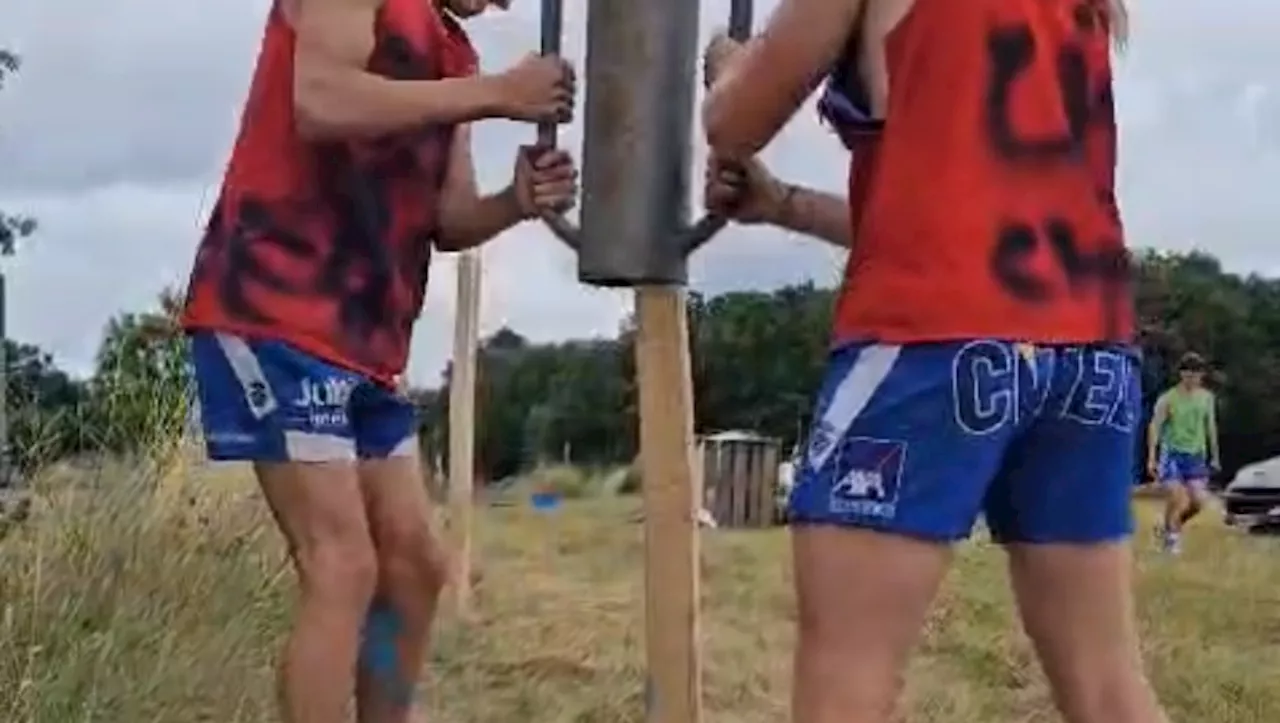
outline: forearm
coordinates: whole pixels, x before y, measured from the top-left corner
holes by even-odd
[[[704,103],[702,116],[709,146],[721,157],[743,159],[756,155],[790,119],[844,51],[851,29],[858,24],[864,0],[783,0],[772,13],[764,28],[737,53],[729,66],[718,68]]]
[[[356,69],[329,68],[322,72],[299,72],[295,80],[294,108],[300,133],[311,140],[353,139],[374,137],[430,125],[452,125],[492,117],[498,114],[500,92],[493,76],[476,76],[435,80],[394,80]]]
[[[465,250],[481,245],[524,220],[513,188],[509,187],[498,193],[482,196],[477,195],[442,206],[441,215],[436,241],[437,248],[448,252]]]
[[[777,210],[769,220],[773,224],[786,229],[811,236],[843,248],[850,248],[853,242],[852,225],[847,200],[840,196],[800,186],[789,186]]]

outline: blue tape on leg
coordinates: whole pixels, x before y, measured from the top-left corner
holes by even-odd
[[[366,618],[359,658],[360,666],[378,686],[379,692],[392,705],[407,706],[413,702],[413,682],[404,675],[399,662],[397,639],[403,630],[403,623],[397,611],[385,601],[376,600],[372,605]]]

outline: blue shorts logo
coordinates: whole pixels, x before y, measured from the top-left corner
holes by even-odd
[[[829,507],[831,512],[889,519],[896,515],[902,474],[907,447],[905,442],[864,437],[852,437],[843,441],[836,452],[835,472],[837,481],[830,491]]]
[[[252,380],[247,385],[246,394],[250,407],[254,412],[260,416],[264,411],[269,412],[273,401],[272,395],[266,383],[260,380]]]
[[[825,421],[819,420],[811,431],[806,453],[806,463],[815,471],[819,470],[828,459],[836,440],[835,430]]]

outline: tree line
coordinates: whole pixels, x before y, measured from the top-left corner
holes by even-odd
[[[50,354],[33,345],[4,339],[11,458],[18,472],[30,474],[49,463],[82,454],[151,455],[169,448],[180,440],[187,419],[190,378],[183,340],[171,332],[180,299],[173,290],[162,293],[154,311],[119,314],[107,324],[91,376],[78,380],[59,368]]]
[[[0,256],[10,256],[15,252],[17,241],[32,234],[36,228],[36,223],[33,218],[22,215],[7,214],[0,209]],[[0,47],[0,89],[4,88],[5,82],[9,76],[18,71],[21,65],[21,58],[12,51]]]
[[[1226,273],[1216,258],[1203,253],[1177,254],[1148,251],[1137,257],[1136,299],[1143,364],[1144,411],[1148,414],[1156,396],[1174,380],[1177,358],[1190,349],[1205,355],[1215,366],[1209,382],[1218,395],[1224,472],[1231,474],[1242,465],[1280,453],[1280,280]],[[484,340],[479,353],[477,455],[482,474],[495,480],[552,460],[591,465],[629,462],[637,452],[634,324],[628,320],[615,338],[535,345],[508,328]],[[810,406],[824,369],[835,291],[806,284],[765,292],[735,292],[708,298],[691,293],[688,308],[695,396],[695,427],[701,432],[734,429],[750,430],[777,438],[789,450],[801,441],[810,420]],[[447,455],[447,370],[441,390],[419,392],[428,447]]]
[[[174,324],[181,300],[178,290],[167,290],[150,310],[120,314],[107,325],[91,377],[77,380],[58,368],[47,352],[6,339],[12,446],[15,460],[26,470],[78,453],[138,454],[166,448],[180,437],[188,420],[191,382],[183,341]],[[1209,381],[1219,398],[1223,462],[1227,474],[1252,461],[1280,454],[1280,280],[1227,273],[1211,255],[1146,252],[1139,258],[1137,288],[1145,409],[1174,378],[1177,359],[1189,349],[1205,354],[1215,367]],[[538,344],[505,327],[482,341],[478,356],[476,464],[483,478],[498,480],[550,462],[601,467],[629,463],[637,452],[634,321],[628,319],[614,337]],[[765,292],[735,292],[709,297],[691,292],[688,307],[695,403],[695,427],[701,432],[743,428],[777,438],[788,449],[802,441],[824,368],[835,291],[806,283]],[[430,455],[448,455],[448,370],[439,387],[411,391],[422,412],[422,442]]]

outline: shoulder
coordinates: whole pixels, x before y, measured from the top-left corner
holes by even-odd
[[[287,27],[295,28],[305,3],[310,11],[313,5],[329,6],[320,8],[321,10],[338,9],[344,10],[353,8],[358,10],[375,11],[380,10],[387,0],[273,0],[268,17],[268,23],[278,17]]]

